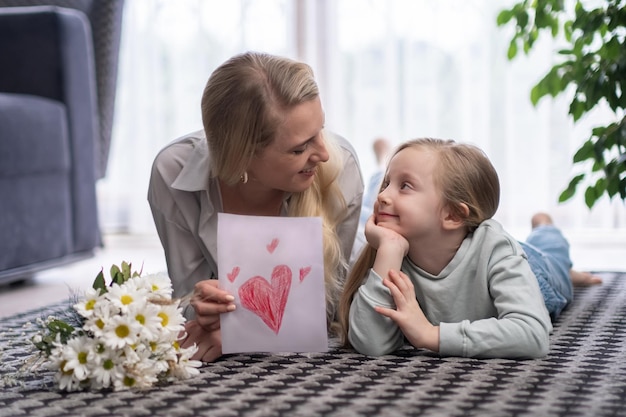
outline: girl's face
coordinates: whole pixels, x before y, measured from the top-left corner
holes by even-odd
[[[268,188],[288,192],[302,192],[312,185],[318,165],[328,160],[329,155],[321,133],[325,122],[325,118],[319,97],[297,105],[284,114],[284,121],[279,127],[276,136],[273,141],[256,156],[252,160],[248,168],[249,178]]]
[[[395,154],[389,163],[388,169],[383,184],[383,188],[378,197],[374,208],[376,224],[393,230],[405,237],[410,243],[411,239],[428,237],[441,230],[443,217],[443,211],[441,207],[442,199],[441,194],[435,185],[433,175],[439,159],[437,154],[429,149],[418,147],[408,147]]]

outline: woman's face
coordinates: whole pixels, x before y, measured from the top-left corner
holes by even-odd
[[[312,185],[318,165],[328,160],[329,156],[321,133],[325,122],[325,118],[319,97],[297,105],[285,113],[283,123],[278,127],[276,136],[271,143],[252,159],[247,171],[252,181],[271,189],[287,192],[302,192]]]

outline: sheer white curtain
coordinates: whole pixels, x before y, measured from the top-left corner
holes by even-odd
[[[128,2],[123,37],[118,101],[112,153],[107,178],[99,185],[103,230],[153,231],[153,227],[145,196],[150,163],[158,150],[170,140],[201,127],[199,103],[204,83],[213,69],[232,55],[252,48],[305,60],[315,69],[326,112],[327,126],[350,140],[357,149],[366,179],[374,168],[371,140],[383,134],[396,143],[423,135],[476,143],[487,152],[500,174],[503,193],[497,218],[522,239],[528,231],[530,214],[538,210],[552,211],[569,233],[592,233],[607,236],[626,236],[626,212],[623,201],[603,199],[589,212],[580,196],[562,205],[556,199],[574,171],[570,159],[593,125],[606,122],[609,113],[601,110],[574,126],[567,114],[567,101],[544,99],[536,109],[529,101],[530,89],[552,64],[554,45],[546,39],[532,55],[510,62],[505,58],[510,32],[494,25],[497,12],[511,2],[480,0],[236,0],[227,1],[189,0],[167,1],[135,0]]]

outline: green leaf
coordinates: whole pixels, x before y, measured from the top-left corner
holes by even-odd
[[[596,196],[600,196],[605,193],[605,192],[607,188],[607,182],[606,178],[602,177],[597,180],[595,185],[594,187]]]
[[[608,181],[606,189],[608,194],[611,198],[616,195],[619,191],[619,177],[617,176],[612,176]]]
[[[586,174],[579,174],[572,179],[568,185],[568,186],[560,195],[558,200],[559,202],[563,202],[568,200],[573,197],[576,191],[576,189],[579,183],[584,179],[585,175]]]
[[[572,21],[566,21],[563,26],[565,39],[568,43],[572,41],[572,31],[573,33],[572,26]]]
[[[589,209],[591,209],[595,203],[598,198],[596,194],[595,188],[593,186],[589,186],[586,190],[584,195],[585,199],[585,203]]]
[[[514,14],[512,10],[502,10],[498,15],[496,21],[498,26],[501,26],[506,24],[513,18]]]
[[[122,285],[125,281],[124,277],[122,273],[118,271],[112,278],[112,283],[119,284],[117,285]]]
[[[527,24],[528,24],[529,18],[528,12],[525,9],[521,8],[517,9],[516,18],[518,26],[522,29],[526,28]]]
[[[578,163],[590,159],[594,158],[594,145],[591,140],[587,140],[575,154],[573,158],[573,163]]]
[[[518,49],[516,41],[516,39],[514,39],[510,42],[509,47],[507,52],[507,56],[509,60],[512,60],[517,55]]]
[[[127,280],[131,277],[131,264],[128,263],[124,261],[122,263],[122,274],[125,282]]]
[[[112,279],[116,279],[114,278],[119,274],[121,274],[120,268],[117,265],[113,264],[110,269],[110,275]]]
[[[585,103],[581,101],[577,98],[574,98],[570,105],[569,113],[572,115],[574,121],[578,121],[586,111],[586,107]]]
[[[65,344],[70,337],[74,331],[74,327],[61,320],[54,319],[50,321],[47,325],[47,327],[50,332],[50,337],[55,341],[57,334],[62,342],[61,343]]]
[[[107,292],[105,279],[104,277],[103,270],[101,270],[94,280],[92,287],[97,290],[100,290],[100,293],[104,293]]]
[[[533,106],[537,106],[538,103],[541,98],[544,94],[541,87],[542,86],[536,85],[531,89],[530,95],[530,99]]]

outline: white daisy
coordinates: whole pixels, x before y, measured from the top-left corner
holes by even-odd
[[[100,294],[100,290],[90,288],[85,292],[83,300],[79,302],[73,306],[76,311],[83,317],[88,318],[92,316],[96,308],[96,305],[101,298]]]
[[[151,274],[140,277],[135,278],[137,287],[146,289],[152,294],[160,298],[167,299],[171,299],[173,289],[171,282],[169,278],[166,274],[162,273],[158,273],[156,274]]]
[[[114,284],[109,288],[105,296],[111,303],[123,312],[126,312],[131,304],[136,303],[145,304],[147,294],[147,290],[138,288],[132,283],[133,278],[122,285]]]
[[[124,357],[121,351],[110,349],[102,345],[101,350],[97,355],[96,364],[92,367],[91,372],[92,378],[91,383],[92,387],[97,389],[102,388],[108,388],[113,386],[114,381],[123,378],[124,373],[123,368]]]
[[[105,324],[103,329],[102,342],[108,347],[115,349],[123,348],[128,345],[133,346],[136,342],[137,344],[139,333],[141,329],[137,321],[132,317],[124,315],[119,315],[113,316]]]
[[[178,360],[170,365],[170,371],[172,376],[179,379],[187,379],[197,375],[200,373],[198,368],[203,365],[201,361],[191,360],[191,358],[197,351],[197,347],[195,344],[187,348],[178,348]]]
[[[173,332],[176,336],[180,331],[184,330],[184,325],[185,319],[182,314],[182,310],[178,306],[178,301],[170,305],[160,305],[160,310],[158,315],[161,319],[161,326],[169,332]]]
[[[93,363],[95,359],[95,344],[93,339],[83,335],[84,336],[77,336],[67,341],[61,352],[61,356],[65,362],[64,363],[61,370],[65,372],[73,371],[73,373],[79,381],[84,381],[89,377],[90,371],[90,367]]]
[[[134,318],[139,326],[139,336],[141,339],[154,340],[158,338],[162,328],[161,324],[163,320],[158,315],[160,311],[159,306],[151,303],[140,304],[136,303],[129,307],[127,314],[130,317]]]
[[[97,303],[92,315],[86,319],[83,325],[83,329],[93,333],[96,338],[104,337],[104,329],[110,321],[111,317],[119,315],[119,310],[109,302],[105,300],[106,301]]]

